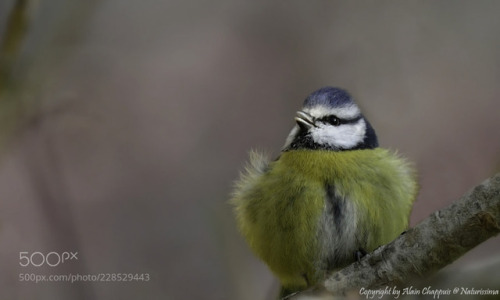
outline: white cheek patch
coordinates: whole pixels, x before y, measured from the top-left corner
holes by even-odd
[[[363,141],[365,136],[366,128],[366,123],[362,118],[356,123],[343,124],[339,126],[334,126],[322,124],[315,128],[310,131],[311,136],[315,142],[319,144],[328,145],[336,149],[342,148],[343,149],[349,149],[354,147]]]
[[[354,119],[360,115],[360,109],[354,104],[350,104],[352,105],[348,105],[340,107],[331,108],[324,106],[315,106],[311,108],[304,108],[303,111],[308,113],[318,119],[328,115],[334,115],[342,119]]]

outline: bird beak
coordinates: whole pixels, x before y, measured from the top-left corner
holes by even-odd
[[[309,129],[313,127],[317,127],[315,124],[315,119],[309,114],[303,111],[298,111],[296,114],[295,120],[301,129],[305,129],[305,130]]]

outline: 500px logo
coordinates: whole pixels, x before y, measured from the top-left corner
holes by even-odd
[[[45,265],[52,267],[56,267],[57,266],[68,261],[78,260],[78,252],[55,252],[53,251],[45,254],[41,252],[33,252],[31,253],[27,251],[22,251],[24,252],[19,252],[19,262],[20,266],[25,267],[30,266],[39,267]]]

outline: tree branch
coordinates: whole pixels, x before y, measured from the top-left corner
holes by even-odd
[[[413,279],[430,275],[454,261],[479,244],[500,233],[500,172],[477,186],[446,208],[435,212],[416,226],[410,229],[392,242],[380,247],[357,262],[331,275],[324,281],[323,286],[329,292],[338,295],[360,288],[374,288],[407,282]]]

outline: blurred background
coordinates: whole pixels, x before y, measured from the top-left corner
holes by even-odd
[[[233,184],[253,147],[277,155],[294,123],[294,114],[309,93],[327,84],[349,89],[378,133],[381,145],[398,151],[417,164],[421,189],[411,217],[411,226],[460,197],[464,192],[500,170],[499,112],[500,108],[500,2],[492,1],[216,1],[127,1],[109,0],[69,1],[1,0],[0,7],[0,296],[4,299],[267,299],[277,284],[265,266],[255,258],[237,232],[228,200]],[[101,273],[150,274],[150,281],[121,282],[20,282],[22,274],[97,274]],[[447,268],[451,272],[499,260],[500,238],[490,239]],[[78,252],[78,259],[54,266],[20,266],[20,253]]]

